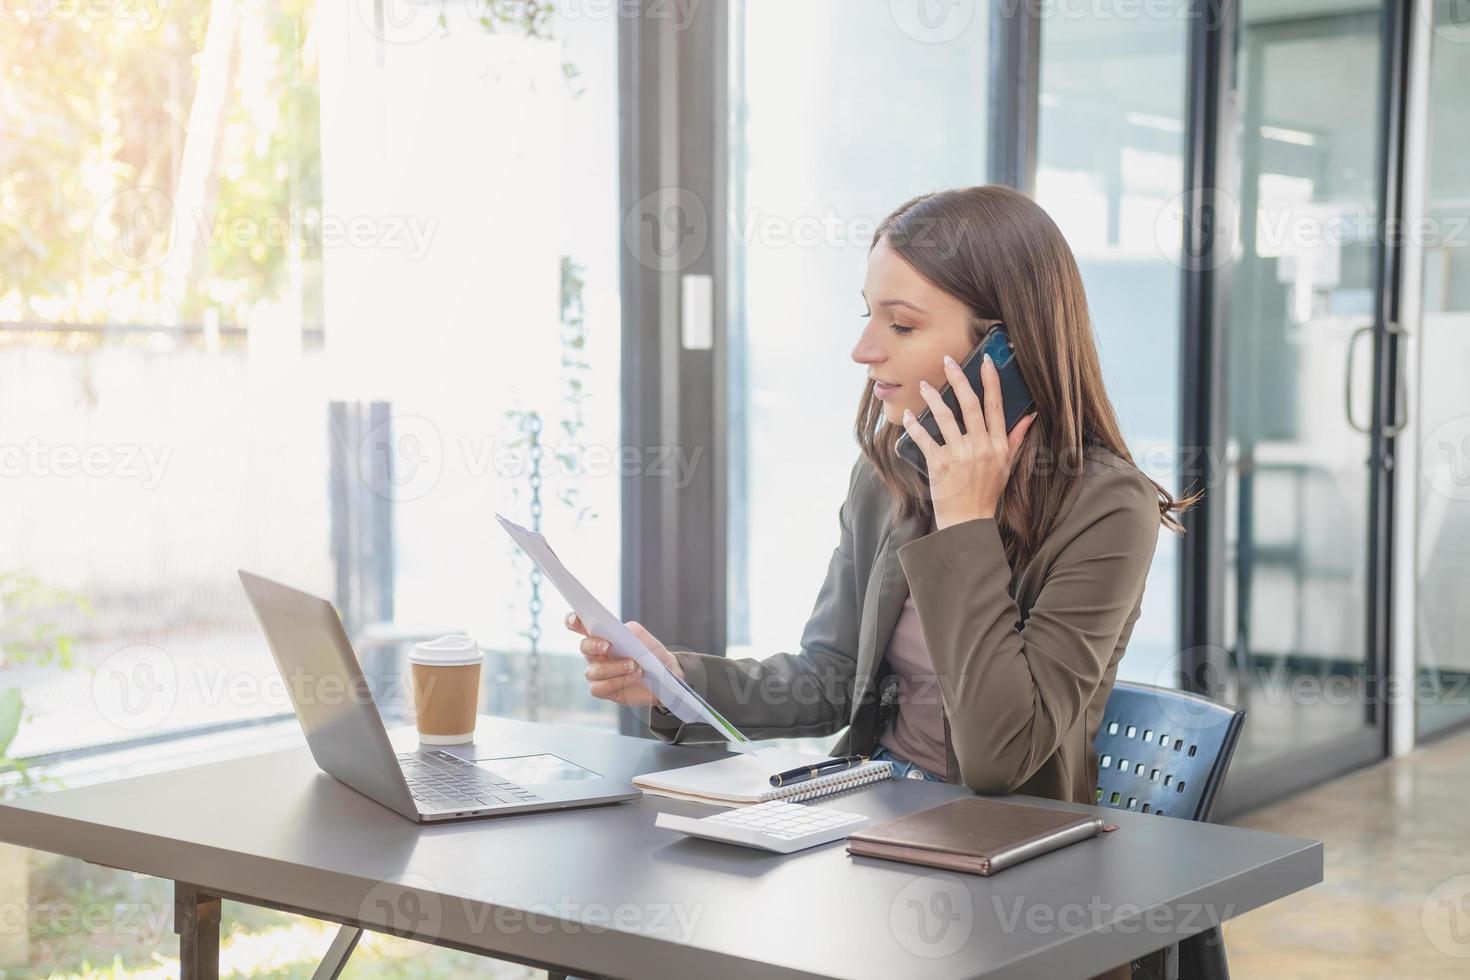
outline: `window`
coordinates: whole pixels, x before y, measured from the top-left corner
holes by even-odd
[[[0,36],[5,167],[0,168],[0,541],[0,602],[4,602],[0,691],[22,691],[27,717],[10,753],[31,756],[284,714],[291,708],[234,574],[243,566],[332,599],[344,616],[390,720],[405,720],[401,644],[418,635],[466,629],[490,652],[485,708],[612,726],[612,707],[587,696],[573,636],[560,626],[561,602],[494,523],[493,511],[541,528],[598,595],[619,593],[619,371],[616,16],[528,3],[515,18],[476,5],[171,3],[156,24],[120,17],[81,26],[22,11]]]
[[[728,653],[760,657],[796,648],[838,538],[837,514],[858,449],[852,430],[866,372],[849,358],[862,324],[862,289],[871,234],[883,217],[907,199],[922,192],[986,182],[987,13],[984,4],[949,5],[936,20],[922,20],[905,4],[858,4],[837,0],[793,4],[773,0],[750,0],[733,6],[731,202],[731,432],[729,504]]]
[[[1180,226],[1177,220],[1183,188],[1187,32],[1191,20],[1172,11],[1166,16],[1131,16],[1099,7],[1087,15],[1047,16],[1042,24],[1036,198],[1058,224],[1076,256],[1091,311],[1106,386],[1134,461],[1154,480],[1177,495],[1179,393]],[[1178,536],[1161,528],[1140,614],[1119,669],[1119,679],[1178,687],[1177,600]]]

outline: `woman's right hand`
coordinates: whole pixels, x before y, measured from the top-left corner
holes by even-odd
[[[564,621],[570,630],[583,636],[579,647],[587,662],[586,675],[590,691],[595,697],[634,707],[661,705],[660,699],[644,684],[642,667],[633,659],[612,656],[608,640],[589,634],[576,613],[569,613]],[[635,621],[628,621],[624,625],[677,676],[682,679],[685,675],[677,658],[660,642]]]

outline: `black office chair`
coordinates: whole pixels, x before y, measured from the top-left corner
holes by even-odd
[[[1119,681],[1111,692],[1095,743],[1099,761],[1097,800],[1099,805],[1190,820],[1206,821],[1223,782],[1247,712],[1187,692]],[[1229,973],[1219,928],[1213,928],[1132,964],[1133,977],[1190,980],[1228,980]]]

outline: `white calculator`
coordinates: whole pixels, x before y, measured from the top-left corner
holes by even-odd
[[[702,817],[682,816],[660,812],[655,819],[656,826],[693,836],[782,853],[789,853],[846,837],[850,833],[868,824],[869,818],[862,815],[776,800],[733,809]]]

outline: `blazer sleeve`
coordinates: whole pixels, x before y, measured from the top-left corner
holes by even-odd
[[[1052,532],[1066,537],[1026,618],[1008,592],[1011,574],[995,519],[978,519],[956,524],[907,543],[898,551],[938,679],[963,783],[978,793],[1005,794],[1019,787],[1050,758],[1087,709],[1104,678],[1119,636],[1140,598],[1157,543],[1160,519],[1156,493],[1140,472],[1115,469],[1079,490],[1075,503]]]
[[[673,649],[685,673],[687,683],[733,724],[752,739],[830,735],[846,725],[856,675],[859,615],[852,521],[855,488],[865,460],[860,456],[850,476],[847,498],[839,508],[839,541],[831,556],[826,576],[800,640],[800,653],[777,653],[765,659],[737,659]],[[664,741],[680,743],[724,742],[724,738],[708,723],[687,724],[662,709],[640,708],[639,712],[654,735]]]

